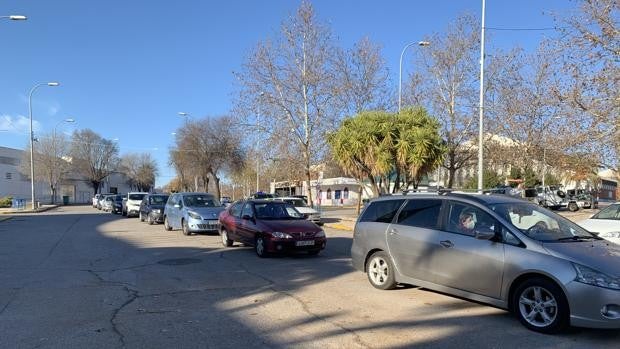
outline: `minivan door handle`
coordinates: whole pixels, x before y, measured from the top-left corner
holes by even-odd
[[[443,247],[450,248],[454,246],[454,244],[449,240],[442,240],[444,241],[440,241],[440,243]]]
[[[392,228],[389,230],[389,234],[392,235],[397,235],[398,233],[398,231],[396,229]]]

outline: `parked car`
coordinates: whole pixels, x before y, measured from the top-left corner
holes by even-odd
[[[231,247],[235,241],[253,246],[258,257],[265,257],[272,253],[299,251],[305,251],[314,256],[326,247],[326,237],[324,231],[315,224],[309,221],[292,205],[286,202],[267,200],[245,200],[236,202],[220,215],[220,234],[224,247]]]
[[[620,202],[615,203],[610,205],[600,211],[588,219],[576,222],[581,226],[587,230],[605,239],[620,245]]]
[[[93,198],[92,199],[92,206],[93,208],[97,208],[97,206],[99,199],[102,195],[103,194],[95,194]]]
[[[96,204],[96,208],[100,210],[102,210],[102,206],[106,196],[112,194],[100,194],[100,195],[97,200]]]
[[[227,196],[224,196],[220,198],[220,203],[225,207],[227,207],[231,205],[232,204],[232,200],[231,198]]]
[[[286,202],[292,205],[309,220],[320,226],[324,224],[321,221],[321,217],[320,212],[311,207],[308,206],[306,202],[302,199],[297,197],[279,197],[274,200]]]
[[[256,192],[250,196],[250,199],[272,199],[277,197],[277,194],[266,193],[262,192]]]
[[[307,195],[290,195],[290,197],[301,198],[307,205],[308,203],[308,199]]]
[[[129,192],[123,200],[122,215],[129,217],[134,216],[138,216],[139,214],[140,205],[144,196],[149,193],[143,192]]]
[[[101,210],[105,212],[112,212],[114,202],[115,198],[116,195],[105,195],[103,198],[101,206]]]
[[[121,214],[122,212],[122,206],[124,195],[118,194],[114,196],[114,201],[112,209],[112,213],[117,214]]]
[[[188,235],[199,232],[219,232],[219,226],[218,216],[224,209],[220,202],[212,194],[206,193],[175,193],[170,196],[164,208],[164,226],[166,230],[181,229],[184,235]]]
[[[583,327],[606,328],[620,328],[620,245],[611,244],[563,217],[534,203],[501,195],[482,195],[458,193],[420,194],[384,197],[373,200],[362,213],[355,226],[351,251],[353,267],[367,274],[369,282],[378,289],[393,289],[398,283],[410,284],[507,309],[514,312],[525,327],[538,332],[551,333],[560,332],[570,325]]]
[[[144,197],[140,205],[139,214],[139,218],[141,222],[147,221],[146,222],[151,225],[155,223],[163,223],[164,219],[164,207],[170,195],[162,194],[148,194],[144,196]]]
[[[579,202],[574,198],[567,195],[565,191],[561,189],[561,187],[551,185],[553,186],[544,186],[546,187],[539,186],[536,188],[538,192],[538,202],[541,206],[555,210],[562,208],[567,208],[573,212],[579,210],[580,207],[585,207],[585,202]]]

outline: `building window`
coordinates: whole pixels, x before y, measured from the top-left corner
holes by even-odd
[[[5,179],[10,180],[12,179],[12,173],[10,172],[6,172],[5,177]]]
[[[348,187],[345,187],[343,191],[343,199],[349,199],[349,191]]]
[[[328,188],[326,192],[326,199],[331,199],[332,197],[332,192],[330,188]]]

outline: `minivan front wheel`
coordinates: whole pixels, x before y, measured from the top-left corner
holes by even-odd
[[[369,259],[367,266],[367,273],[370,283],[377,289],[387,290],[395,288],[396,284],[394,273],[394,268],[388,255],[382,251],[374,253]]]
[[[513,301],[514,309],[521,323],[529,329],[538,332],[551,334],[560,332],[566,329],[569,325],[569,307],[563,292],[556,284],[549,280],[541,278],[535,278],[526,281],[519,286],[515,291]]]

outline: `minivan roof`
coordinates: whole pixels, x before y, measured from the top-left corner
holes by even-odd
[[[524,200],[500,194],[490,194],[468,193],[448,192],[436,193],[431,192],[427,193],[419,193],[400,195],[389,195],[381,196],[372,200],[373,201],[379,201],[399,199],[410,199],[415,198],[419,199],[426,198],[432,198],[445,197],[460,198],[473,201],[485,205],[504,203],[523,203]]]

